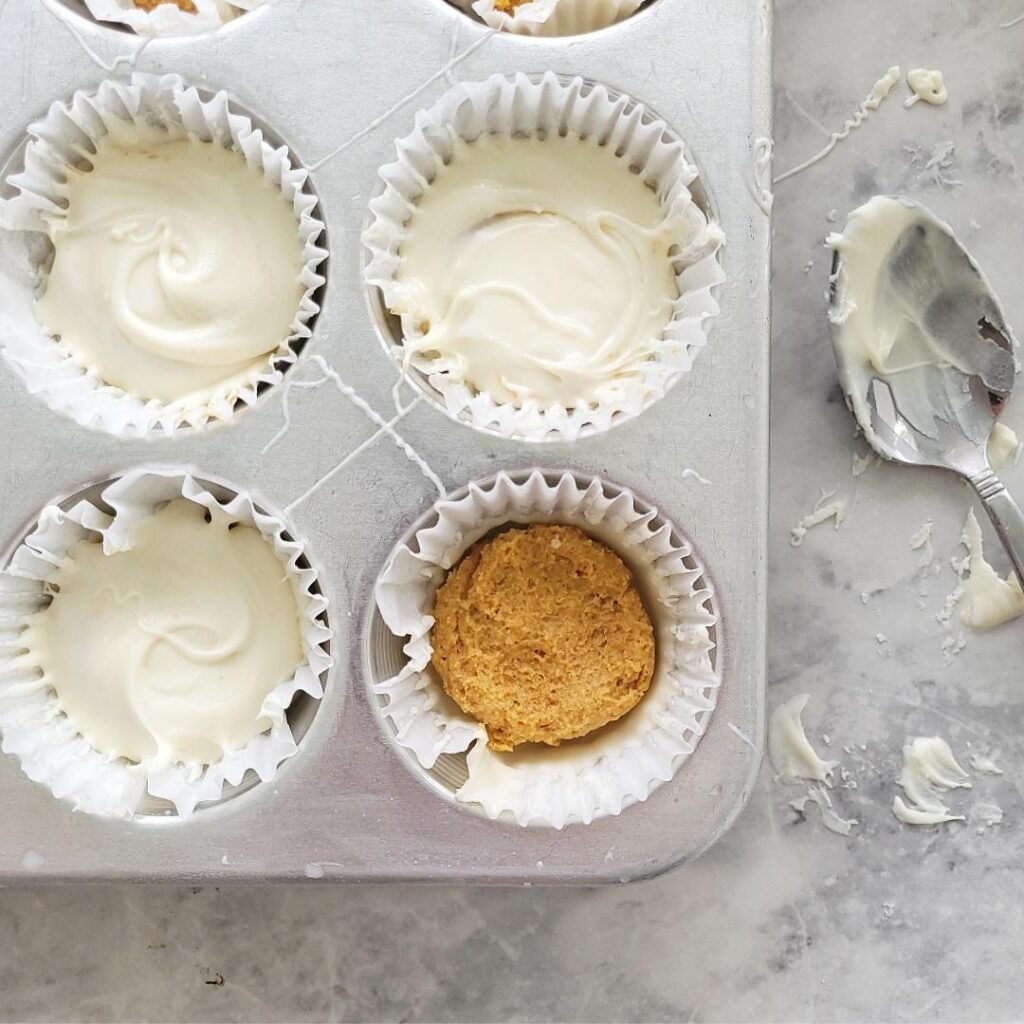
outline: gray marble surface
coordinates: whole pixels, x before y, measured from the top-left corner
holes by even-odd
[[[949,564],[970,498],[962,484],[939,474],[880,465],[853,479],[850,453],[862,451],[835,385],[822,314],[828,260],[820,245],[831,221],[876,192],[902,191],[925,201],[960,230],[1001,293],[1011,322],[1024,331],[1024,298],[1019,286],[1024,216],[1024,25],[999,27],[1024,10],[1024,0],[778,0],[776,16],[776,170],[782,172],[817,150],[891,64],[941,68],[951,91],[947,107],[903,109],[904,86],[824,162],[779,186],[775,214],[772,488],[769,706],[799,692],[811,693],[807,730],[824,753],[823,733],[857,787],[836,789],[837,808],[860,822],[847,839],[824,830],[812,806],[806,820],[788,806],[801,790],[779,786],[766,769],[737,827],[699,861],[647,884],[590,891],[305,887],[259,889],[57,888],[0,891],[0,1017],[6,1020],[758,1020],[1018,1020],[1024,1018],[1024,876],[1020,864],[1024,790],[1019,623],[976,637],[948,664],[941,645],[950,633],[933,618],[956,581]],[[1002,777],[975,776],[975,787],[956,796],[969,822],[916,831],[900,825],[889,811],[905,736],[942,734],[964,760],[970,751],[993,753],[1006,770]],[[825,489],[838,486],[851,511],[839,531],[820,526],[795,550],[788,531]],[[934,520],[937,574],[918,571],[907,538],[927,519]],[[1004,824],[983,829],[975,816],[978,802],[999,803]],[[1006,472],[1012,487],[1024,496],[1023,465]],[[1010,424],[1024,429],[1023,401],[1007,413]]]

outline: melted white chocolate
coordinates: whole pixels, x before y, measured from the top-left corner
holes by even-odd
[[[824,159],[841,142],[848,138],[851,132],[860,127],[873,111],[877,110],[899,81],[901,73],[899,66],[892,66],[880,79],[875,82],[870,92],[851,118],[847,119],[840,130],[831,134],[825,146],[810,158],[774,179],[774,185],[783,181],[800,173]]]
[[[138,762],[210,764],[272,726],[260,711],[269,692],[293,676],[302,659],[299,617],[292,587],[274,550],[254,527],[236,524],[219,512],[207,524],[204,507],[178,498],[136,524],[123,549],[106,555],[100,542],[84,541],[74,546],[52,579],[53,602],[34,616],[22,636],[29,661],[40,669],[71,723],[98,752]]]
[[[917,68],[907,72],[907,83],[913,94],[904,101],[904,107],[911,107],[921,100],[932,105],[942,105],[948,100],[948,93],[941,71]]]
[[[822,760],[810,744],[802,725],[802,713],[809,700],[809,694],[800,694],[781,704],[771,714],[768,729],[768,752],[770,761],[775,773],[781,781],[789,783],[801,779],[827,783],[839,762]]]
[[[972,345],[969,335],[956,345],[943,332],[944,321],[933,315],[932,304],[940,294],[963,295],[958,301],[965,308],[992,308],[985,283],[948,228],[911,202],[897,197],[876,196],[850,214],[842,234],[831,233],[825,242],[839,255],[838,266],[832,278],[834,298],[829,314],[840,379],[860,426],[871,444],[879,448],[869,396],[877,381],[884,382],[887,401],[898,409],[900,416],[924,433],[940,413],[951,423],[964,416],[972,401],[967,391],[953,393],[945,409],[939,402],[936,383],[951,369],[967,375],[978,373],[992,391],[1007,391],[1006,354],[996,341],[979,334]],[[925,238],[918,246],[931,262],[929,281],[936,290],[933,296],[922,296],[903,282],[892,261],[902,241],[916,233]],[[989,443],[995,456],[1017,437],[1007,429],[996,430]]]
[[[990,466],[997,468],[1012,460],[1016,462],[1019,457],[1021,445],[1015,432],[1007,426],[1001,423],[996,423],[991,432],[987,446],[987,450]]]
[[[608,147],[574,136],[516,138],[488,135],[469,143],[457,139],[451,161],[425,191],[411,216],[396,278],[404,295],[394,311],[402,316],[407,360],[429,369],[445,369],[500,404],[573,407],[601,401],[641,375],[641,369],[672,316],[678,292],[670,248],[692,242],[693,229],[679,218],[667,218],[656,194]]]
[[[195,397],[243,379],[288,337],[302,297],[303,248],[291,204],[239,152],[158,130],[114,125],[90,158],[91,170],[70,171],[63,192],[68,208],[46,218],[55,258],[35,310],[44,329],[57,338],[76,364],[137,397],[168,402]]]
[[[895,795],[893,803],[893,813],[902,823],[912,825],[933,825],[963,819],[963,815],[952,814],[941,798],[944,793],[956,788],[971,788],[969,777],[957,762],[947,742],[939,736],[908,739],[903,749],[904,763],[897,781],[908,799]]]
[[[959,615],[966,626],[977,631],[990,629],[1024,614],[1024,595],[1017,577],[1012,573],[1004,580],[984,558],[982,532],[972,508],[965,519],[961,540],[968,553],[967,568],[968,575],[962,583],[959,598]]]
[[[878,287],[883,269],[895,242],[907,228],[920,218],[917,209],[891,197],[876,196],[850,214],[843,233],[829,233],[825,243],[842,257],[837,279],[841,302],[829,311],[829,321],[844,328],[841,335],[842,351],[847,356],[840,373],[844,378],[844,386],[857,406],[862,400],[860,387],[850,387],[846,380],[854,373],[869,370],[881,376],[900,371],[891,365],[891,358],[905,322],[914,318],[918,311],[906,309],[891,292]],[[862,406],[857,416],[860,423],[870,418]]]

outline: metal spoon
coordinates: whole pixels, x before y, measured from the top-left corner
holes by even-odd
[[[983,274],[948,226],[915,202],[899,197],[877,197],[852,215],[843,236],[835,239],[830,294],[830,333],[846,400],[873,449],[884,458],[908,464],[949,469],[963,476],[977,493],[1024,587],[1024,514],[989,465],[986,445],[1013,388],[1017,370],[1016,341]],[[881,330],[886,336],[884,355],[871,348],[872,332]],[[865,281],[853,282],[852,274],[865,269],[875,272],[864,295]]]

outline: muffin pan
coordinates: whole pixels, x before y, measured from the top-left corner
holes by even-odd
[[[304,546],[328,602],[333,662],[316,715],[304,721],[298,752],[268,781],[196,810],[188,819],[154,813],[127,821],[81,814],[24,775],[15,756],[0,756],[5,825],[0,841],[0,881],[163,880],[189,883],[327,878],[590,884],[651,876],[703,851],[734,821],[754,783],[763,733],[769,224],[752,194],[753,142],[769,133],[770,18],[765,0],[730,0],[710,7],[687,0],[658,0],[619,25],[575,39],[538,39],[494,33],[443,0],[404,0],[401,9],[372,0],[312,3],[280,0],[214,34],[146,43],[126,32],[94,24],[51,0],[6,0],[0,37],[0,70],[6,95],[21,97],[0,122],[0,162],[19,152],[28,126],[56,101],[116,73],[175,73],[204,90],[225,89],[309,169],[329,241],[320,316],[294,367],[248,411],[217,430],[141,440],[88,430],[31,395],[6,361],[0,363],[0,429],[5,439],[0,520],[4,565],[44,505],[146,464],[189,466],[204,480],[230,480],[266,508],[279,509]],[[684,141],[700,172],[701,200],[723,227],[725,283],[716,291],[721,313],[694,365],[657,404],[606,433],[539,446],[504,439],[451,420],[412,385],[399,384],[395,364],[376,336],[381,325],[363,279],[365,255],[359,240],[381,168],[416,118],[457,81],[545,71],[597,81],[655,110]],[[717,610],[715,668],[721,685],[702,740],[671,780],[619,815],[556,830],[491,820],[450,799],[448,781],[411,772],[386,729],[371,686],[381,625],[374,617],[373,588],[391,550],[439,499],[500,471],[520,472],[537,467],[618,483],[664,516],[693,547]],[[0,264],[10,256],[0,230]]]

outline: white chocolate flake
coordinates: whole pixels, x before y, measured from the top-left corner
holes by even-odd
[[[918,553],[917,565],[923,568],[931,564],[934,558],[934,553],[932,540],[933,520],[927,520],[918,530],[913,533],[909,539],[909,547]]]
[[[1016,618],[1024,614],[1024,593],[1016,576],[1012,573],[1004,580],[984,558],[981,528],[972,508],[967,515],[960,540],[967,550],[966,576],[951,599],[955,598],[955,603],[961,619],[966,626],[975,631],[984,631]]]
[[[770,717],[768,731],[768,754],[774,772],[781,781],[788,783],[804,780],[827,782],[839,762],[822,760],[813,749],[803,727],[802,714],[810,698],[808,694],[799,694],[777,707]]]
[[[932,825],[964,819],[964,815],[954,815],[941,798],[943,794],[957,788],[970,788],[969,776],[957,762],[947,742],[939,736],[908,739],[903,748],[903,765],[897,783],[904,790],[906,801],[898,794],[893,797],[893,813],[901,823],[912,825]]]

